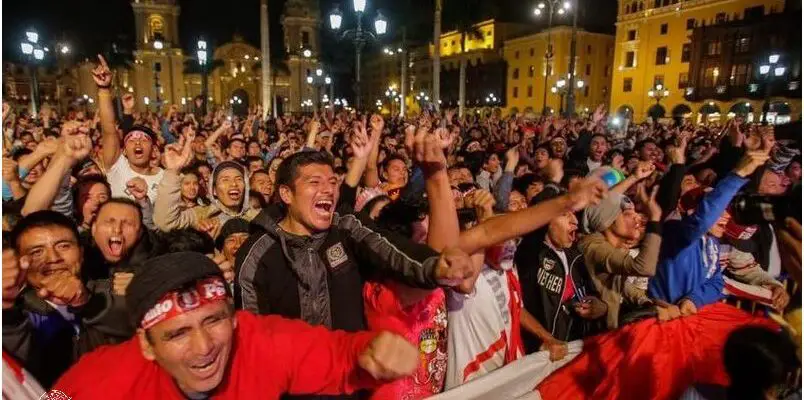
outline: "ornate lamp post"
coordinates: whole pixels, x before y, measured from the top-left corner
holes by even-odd
[[[534,11],[534,15],[539,18],[546,13],[548,17],[547,38],[547,43],[544,60],[545,66],[543,102],[543,107],[542,114],[546,113],[547,109],[547,89],[549,77],[552,73],[553,66],[550,63],[553,56],[553,52],[551,38],[551,31],[553,20],[555,14],[562,16],[568,13],[571,7],[570,2],[566,0],[546,0],[539,2]]]
[[[563,78],[558,80],[555,85],[551,87],[551,92],[560,96],[560,107],[559,112],[562,116],[564,113],[564,96],[570,97],[568,96],[574,92],[572,91],[581,89],[585,86],[585,82],[583,80],[579,80],[573,82],[572,76],[568,76],[567,80]],[[570,117],[569,112],[567,117]],[[572,84],[574,87],[569,86]]]
[[[40,46],[38,33],[32,29],[26,31],[26,39],[20,43],[21,50],[25,58],[29,65],[29,71],[31,76],[30,83],[31,101],[33,118],[38,118],[39,92],[37,73],[38,64],[43,60],[45,56],[46,49]]]
[[[208,89],[208,68],[207,70],[208,61],[207,44],[205,40],[201,39],[197,43],[197,59],[201,70],[202,78],[202,85],[201,94],[202,98],[201,111],[204,116],[207,114],[207,101],[208,97],[207,93]]]
[[[762,115],[762,125],[768,125],[767,116],[770,109],[770,93],[773,80],[783,77],[786,71],[786,67],[779,63],[780,59],[780,54],[774,53],[768,56],[768,63],[760,65],[759,70],[760,75],[765,82],[765,90]]]
[[[353,0],[353,8],[357,15],[357,25],[355,29],[350,29],[346,30],[342,33],[341,38],[347,38],[351,39],[355,47],[355,57],[356,61],[355,70],[356,77],[355,86],[355,90],[357,101],[357,108],[361,109],[361,90],[360,86],[361,76],[361,56],[363,47],[369,40],[376,40],[378,36],[385,34],[387,29],[387,21],[378,10],[374,23],[376,33],[363,29],[363,14],[366,8],[366,0]],[[337,7],[330,13],[329,19],[331,28],[336,31],[340,29],[342,24],[342,15],[340,11]]]

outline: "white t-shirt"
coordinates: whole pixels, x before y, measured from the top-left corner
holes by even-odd
[[[134,197],[126,193],[126,185],[128,181],[136,177],[140,177],[144,179],[148,186],[148,198],[152,204],[156,200],[158,186],[164,174],[164,169],[159,168],[157,173],[153,175],[146,175],[140,174],[131,169],[129,162],[125,156],[121,154],[112,167],[107,170],[107,180],[111,187],[111,197],[124,197],[134,200]]]
[[[513,321],[519,318],[522,303],[518,275],[512,261],[514,252],[510,252],[510,259],[501,263],[502,269],[494,269],[485,264],[480,274],[472,294],[466,295],[452,291],[447,291],[448,326],[449,338],[448,343],[447,374],[445,384],[445,391],[500,368],[523,355],[519,331],[519,321]],[[512,313],[512,307],[517,309]]]

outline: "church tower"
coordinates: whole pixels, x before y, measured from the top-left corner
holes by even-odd
[[[127,77],[126,81],[131,83],[140,109],[163,109],[172,104],[181,104],[181,100],[185,95],[183,74],[184,58],[179,41],[178,20],[180,9],[175,0],[134,0],[131,4],[134,12],[136,39],[135,37],[136,48],[134,52],[135,64],[133,68],[133,77]]]
[[[286,0],[281,22],[284,30],[284,39],[285,49],[288,55],[288,65],[290,72],[289,86],[290,90],[289,103],[285,106],[285,111],[303,111],[302,102],[310,99],[314,105],[319,103],[313,97],[315,92],[312,86],[307,83],[306,78],[313,73],[318,65],[319,47],[319,37],[320,11],[316,0]]]

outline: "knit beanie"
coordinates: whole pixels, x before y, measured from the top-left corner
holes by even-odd
[[[216,240],[215,246],[219,250],[221,250],[227,237],[233,234],[240,233],[249,233],[249,222],[241,218],[232,218],[225,223],[221,228],[221,230]]]
[[[633,205],[628,197],[617,193],[610,193],[601,200],[599,204],[585,208],[583,214],[583,230],[587,233],[595,233],[604,231],[610,227],[615,221],[618,216],[622,213],[624,209],[632,208]]]

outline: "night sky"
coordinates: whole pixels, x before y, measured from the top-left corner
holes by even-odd
[[[2,3],[3,60],[17,61],[20,55],[19,44],[26,28],[35,26],[43,40],[52,43],[63,40],[69,43],[77,59],[108,52],[112,41],[123,47],[132,47],[134,31],[133,12],[128,0],[7,0]],[[242,35],[246,41],[259,48],[259,0],[179,0],[181,11],[179,22],[181,44],[187,54],[193,54],[196,39],[202,34],[214,48],[215,44],[230,41],[234,33]],[[373,18],[375,8],[380,8],[389,21],[389,33],[386,42],[398,39],[400,21],[405,21],[409,41],[424,43],[432,37],[433,0],[368,0],[367,13]],[[504,21],[530,23],[537,31],[545,22],[532,17],[531,11],[537,0],[444,0],[443,31],[449,30],[463,11],[478,20],[494,16]],[[616,14],[616,0],[578,0],[580,5],[579,22],[590,30],[613,33]],[[328,25],[322,25],[323,61],[335,68],[334,75],[350,75],[353,67],[353,49],[349,43],[338,42],[334,35],[327,31]],[[279,20],[285,0],[269,0],[271,20],[271,51],[274,58],[280,57],[283,51],[281,26]],[[322,23],[327,24],[326,16],[334,4],[339,4],[344,14],[344,27],[354,26],[351,1],[320,0]]]

